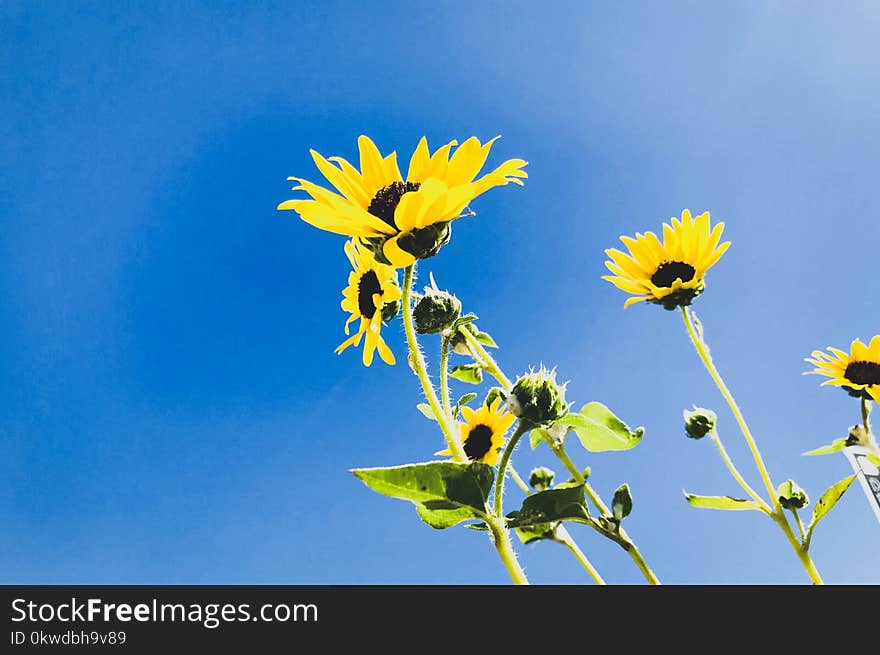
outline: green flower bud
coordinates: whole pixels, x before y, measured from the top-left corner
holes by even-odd
[[[781,506],[786,509],[800,509],[809,504],[809,499],[805,491],[801,488],[793,480],[789,479],[779,485],[777,489],[778,499]]]
[[[392,301],[394,302],[385,303],[382,308],[382,316],[383,322],[387,323],[394,319],[399,312],[401,306],[399,301]]]
[[[555,477],[555,472],[547,467],[540,467],[532,470],[529,479],[529,484],[538,492],[540,492],[550,488]]]
[[[700,439],[714,430],[717,420],[717,416],[712,410],[695,406],[693,411],[684,410],[683,414],[685,423],[685,428],[686,436],[693,439]]]
[[[413,314],[416,332],[420,334],[433,334],[438,333],[452,326],[453,322],[460,316],[462,307],[460,301],[453,295],[445,291],[441,291],[431,287],[426,287],[424,295],[418,300],[414,307]]]
[[[378,262],[387,265],[392,263],[384,255],[384,245],[387,240],[396,236],[398,246],[404,251],[411,254],[417,259],[425,259],[436,255],[442,247],[448,243],[451,237],[451,222],[441,222],[422,228],[417,228],[405,233],[391,236],[367,237],[361,238],[362,244],[371,251]]]
[[[537,426],[549,426],[568,412],[568,408],[565,398],[565,385],[559,385],[555,378],[555,371],[549,371],[542,366],[537,372],[530,372],[519,377],[515,383],[507,399],[510,411],[522,421],[527,421]]]

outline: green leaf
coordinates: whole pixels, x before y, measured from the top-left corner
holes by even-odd
[[[450,372],[450,376],[461,381],[472,384],[480,384],[482,381],[482,368],[477,364],[468,364],[466,365],[459,365],[453,368]]]
[[[554,538],[554,528],[559,523],[541,523],[536,525],[515,528],[515,532],[523,544],[529,544],[541,540]]]
[[[416,509],[419,515],[425,523],[436,529],[445,529],[454,526],[463,521],[474,518],[473,508],[468,507],[464,507],[452,509],[431,509],[425,505],[416,503]]]
[[[544,431],[541,429],[535,429],[530,432],[529,436],[530,444],[531,449],[534,450],[544,439]]]
[[[615,492],[612,502],[612,513],[615,520],[619,523],[631,513],[633,506],[631,493],[627,484],[622,484]]]
[[[745,499],[740,499],[729,496],[703,496],[691,494],[685,492],[685,497],[688,503],[695,507],[722,510],[761,510],[760,505],[754,501]]]
[[[617,451],[630,449],[637,445],[644,435],[644,428],[640,427],[633,431],[604,405],[597,402],[592,402],[585,405],[579,413],[571,412],[556,422],[560,424],[572,426],[578,436],[581,443],[585,449],[591,452]]]
[[[478,393],[470,392],[461,396],[458,400],[453,408],[453,418],[457,418],[458,415],[461,408],[465,406],[477,397]]]
[[[869,462],[870,462],[876,466],[880,467],[880,456],[878,456],[873,453],[867,453],[866,456]]]
[[[508,514],[508,527],[521,527],[563,520],[570,520],[578,522],[589,522],[589,515],[584,497],[584,486],[580,484],[575,486],[551,489],[526,497],[520,510]]]
[[[807,533],[811,535],[819,521],[827,515],[840,499],[855,479],[857,474],[852,474],[836,483],[823,493],[814,507],[812,519],[807,529]]]
[[[493,348],[499,348],[489,333],[480,331],[475,335],[475,339],[481,344],[488,347]]]
[[[847,438],[840,438],[834,440],[831,444],[803,453],[804,456],[821,455],[838,452],[844,450],[847,446]]]
[[[428,404],[424,403],[420,403],[415,406],[426,418],[436,421],[432,408]]]
[[[485,398],[484,403],[485,407],[489,407],[496,399],[504,397],[504,391],[499,387],[495,386],[490,388]]]
[[[489,465],[477,463],[466,464],[444,461],[439,461],[390,467],[355,469],[351,472],[373,490],[384,495],[416,503],[419,516],[431,526],[439,529],[449,527],[467,519],[484,517],[487,499],[494,479],[494,469]]]
[[[472,313],[468,313],[457,318],[452,324],[450,328],[453,333],[457,331],[458,328],[473,322],[479,317]]]

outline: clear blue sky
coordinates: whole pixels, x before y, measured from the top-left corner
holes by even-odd
[[[628,528],[663,581],[677,583],[804,583],[807,578],[777,528],[757,514],[701,511],[686,506],[681,489],[710,494],[738,493],[709,444],[683,437],[680,411],[694,403],[717,408],[729,449],[755,486],[760,484],[730,415],[689,346],[679,316],[645,304],[623,311],[624,295],[601,279],[605,250],[621,235],[652,229],[685,207],[725,220],[733,246],[709,275],[707,292],[695,303],[718,363],[752,424],[775,479],[794,478],[814,496],[850,471],[844,457],[804,458],[799,453],[834,439],[858,417],[854,401],[802,374],[810,350],[880,333],[877,281],[880,68],[876,67],[880,14],[873,3],[520,3],[210,3],[180,2],[154,9],[138,3],[6,1],[0,9],[0,402],[0,581],[10,583],[505,583],[509,579],[483,534],[461,529],[438,532],[422,524],[409,504],[372,494],[347,469],[425,460],[443,444],[417,411],[418,385],[406,366],[363,368],[356,350],[335,356],[345,317],[338,305],[347,274],[341,237],[318,231],[275,205],[291,196],[286,175],[317,177],[307,150],[353,157],[359,133],[406,154],[424,133],[433,142],[502,134],[492,161],[520,155],[530,162],[527,186],[496,189],[474,203],[479,216],[456,223],[453,242],[423,268],[456,293],[502,346],[500,361],[511,374],[541,363],[556,365],[573,401],[602,400],[647,434],[637,450],[601,456],[572,450],[604,494],[628,480],[636,499]],[[828,582],[880,582],[880,529],[861,490],[853,487],[815,537],[814,556]],[[589,583],[586,574],[553,543],[518,549],[534,583]],[[573,531],[610,583],[641,581],[625,554],[587,529]],[[517,454],[519,469],[552,462],[547,450]],[[399,321],[384,333],[402,362],[403,336]]]

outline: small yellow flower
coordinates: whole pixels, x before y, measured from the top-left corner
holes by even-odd
[[[663,243],[653,232],[637,233],[635,239],[623,235],[620,240],[628,247],[629,255],[614,248],[605,251],[612,261],[606,261],[604,265],[615,275],[607,275],[602,278],[634,296],[625,301],[625,308],[637,302],[646,301],[662,305],[667,309],[690,305],[693,299],[705,289],[705,274],[720,258],[729,247],[730,242],[719,244],[724,225],[721,221],[711,228],[709,212],[705,212],[694,219],[686,208],[682,213],[681,220],[673,217],[670,225],[663,224]]]
[[[501,398],[497,398],[487,407],[484,403],[477,411],[467,407],[463,407],[461,413],[466,422],[460,424],[460,436],[464,451],[470,460],[496,466],[504,440],[504,436],[516,419],[512,414],[508,413],[503,406]],[[440,455],[452,455],[451,451],[446,450],[436,453]]]
[[[821,384],[841,387],[853,396],[873,400],[880,403],[880,335],[875,335],[867,346],[857,338],[852,342],[849,353],[833,347],[826,348],[831,354],[821,351],[813,351],[812,357],[804,360],[818,367],[806,373],[823,375],[830,378]]]
[[[310,151],[316,166],[336,191],[331,190],[297,177],[287,178],[298,183],[294,190],[305,191],[311,198],[286,200],[278,205],[278,210],[294,210],[307,222],[321,229],[359,239],[372,250],[379,261],[399,267],[409,266],[417,259],[433,256],[450,237],[449,223],[462,215],[472,200],[491,188],[512,183],[522,185],[527,173],[521,169],[527,164],[521,159],[508,160],[490,172],[476,179],[486,161],[495,138],[482,145],[475,136],[468,139],[452,153],[458,141],[452,141],[431,154],[423,136],[410,160],[407,178],[403,178],[398,167],[396,151],[383,157],[373,141],[363,135],[359,137],[360,170],[341,157],[325,158],[314,150]]]
[[[388,364],[395,364],[394,355],[381,336],[380,331],[384,320],[389,320],[396,315],[401,297],[396,270],[392,267],[375,262],[371,254],[354,241],[350,241],[345,244],[345,252],[354,270],[349,274],[348,285],[343,291],[342,309],[351,314],[345,325],[345,334],[350,334],[349,324],[360,317],[360,325],[357,333],[347,339],[334,351],[339,354],[351,345],[358,346],[364,336],[363,362],[364,366],[370,366],[377,348],[381,359]]]

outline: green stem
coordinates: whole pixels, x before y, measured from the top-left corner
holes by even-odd
[[[465,339],[470,348],[480,355],[481,361],[477,362],[482,366],[507,390],[512,387],[512,383],[505,375],[494,359],[470,331],[464,325],[458,330]]]
[[[512,461],[508,461],[508,470],[511,476],[514,480],[517,485],[526,495],[531,495],[532,492],[530,488],[526,483],[521,477],[515,469]]]
[[[870,420],[871,404],[870,400],[863,398],[861,400],[861,408],[862,420],[866,433],[866,447],[873,452],[875,456],[880,457],[880,449],[871,428]]]
[[[403,319],[410,360],[412,366],[421,384],[423,391],[443,433],[450,451],[456,461],[463,462],[469,461],[451,423],[451,419],[442,408],[433,385],[427,375],[426,364],[418,343],[413,321],[411,300],[414,264],[405,268],[402,295]]]
[[[509,439],[502,454],[498,467],[495,483],[494,500],[494,514],[499,517],[503,517],[503,488],[507,466],[511,455],[521,437],[530,431],[533,427],[529,422],[519,421],[516,429]]]
[[[776,497],[775,488],[757,445],[739,407],[714,364],[706,344],[696,333],[691,315],[687,307],[681,307],[686,327],[690,338],[702,362],[729,406],[742,432],[758,468],[765,486],[773,503],[774,510],[780,511],[780,507]]]
[[[611,512],[599,495],[588,482],[581,471],[574,463],[565,451],[564,444],[556,444],[551,436],[546,431],[542,431],[542,436],[556,456],[566,467],[573,477],[579,484],[583,484],[585,493],[590,500],[597,508],[603,516],[610,516]],[[650,567],[638,548],[621,525],[615,539],[625,550],[650,584],[655,585],[662,584]],[[605,531],[595,526],[602,535],[614,538]]]
[[[450,340],[444,336],[441,339],[440,368],[440,395],[443,406],[444,412],[453,420],[449,390],[449,375],[448,364]]]
[[[566,546],[574,555],[579,562],[600,586],[606,584],[598,572],[580,548],[574,538],[560,522],[557,528],[554,540]],[[512,461],[508,461],[508,471],[519,487],[527,496],[532,495],[532,491],[514,468]]]
[[[768,514],[782,530],[814,584],[823,584],[822,579],[807,551],[798,540],[791,528],[779,503],[775,488],[754,438],[739,407],[714,364],[708,348],[702,336],[697,334],[690,311],[685,306],[681,307],[685,325],[689,336],[702,362],[732,411],[750,450],[772,502],[772,511]]]
[[[585,493],[590,500],[600,511],[604,515],[610,515],[610,511],[599,495],[586,480],[582,473],[566,453],[563,445],[558,448],[554,445],[552,438],[544,431],[544,436],[554,453],[572,474],[575,479],[584,486]],[[511,389],[512,383],[491,355],[469,330],[460,328],[460,332],[464,337],[469,347],[478,354],[481,360],[480,364],[506,389]],[[637,547],[622,527],[619,533],[613,537],[603,530],[594,525],[604,536],[612,538],[619,543],[629,555],[649,583],[653,585],[661,584]]]
[[[520,585],[525,585],[529,584],[528,580],[522,568],[517,559],[510,540],[509,533],[507,529],[503,518],[495,517],[490,517],[487,521],[492,541],[511,577],[515,584]]]
[[[720,437],[713,428],[710,435],[727,467],[735,479],[751,498],[760,505],[763,511],[768,514],[772,512],[771,508],[767,505],[763,498],[746,482],[732,461],[722,443]]]
[[[806,544],[806,533],[805,528],[796,508],[792,508],[791,511],[794,517],[799,530],[802,547]]]
[[[561,523],[556,530],[556,540],[566,546],[598,585],[606,585],[605,581],[586,556],[564,526]]]

